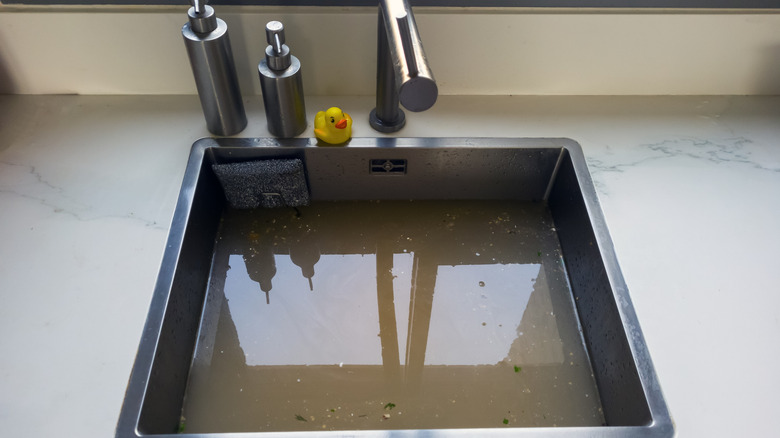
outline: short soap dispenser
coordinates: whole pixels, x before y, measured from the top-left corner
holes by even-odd
[[[192,7],[188,11],[189,21],[181,28],[208,129],[212,134],[224,136],[237,134],[247,126],[247,120],[238,81],[228,34],[227,24],[216,16],[213,8],[205,4],[207,0],[191,0]]]
[[[260,61],[258,68],[266,116],[270,133],[278,137],[287,138],[296,136],[303,132],[307,127],[300,60],[290,54],[290,48],[285,44],[285,36],[283,24],[278,21],[271,21],[266,24],[266,34],[268,45],[265,52],[265,59]]]

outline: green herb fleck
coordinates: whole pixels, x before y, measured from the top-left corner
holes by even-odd
[[[330,412],[335,413],[336,410],[334,409],[330,409]]]
[[[384,409],[388,410],[392,410],[392,409],[397,406],[393,403],[387,403],[384,408]]]
[[[300,421],[307,422],[307,420],[305,418],[300,415],[296,414],[295,419],[296,417],[296,420]]]
[[[542,255],[542,251],[538,251],[537,254],[538,257],[541,257]]]
[[[522,368],[518,366],[514,366],[514,371],[515,373],[519,373],[522,369]]]
[[[503,422],[503,424],[507,425],[509,422],[509,420],[505,418],[504,418],[502,422]]]
[[[178,427],[178,433],[181,434],[185,432],[185,422],[183,421],[181,421]]]

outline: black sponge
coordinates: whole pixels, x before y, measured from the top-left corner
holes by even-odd
[[[227,200],[231,207],[239,209],[285,207],[294,207],[308,205],[310,201],[303,164],[300,159],[271,159],[243,162],[211,165],[222,186]]]

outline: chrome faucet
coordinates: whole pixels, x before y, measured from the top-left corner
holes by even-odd
[[[376,107],[370,114],[369,120],[371,127],[380,132],[389,133],[398,131],[405,126],[405,115],[399,106],[399,101],[408,111],[419,112],[429,109],[437,101],[438,89],[432,73],[428,65],[411,8],[407,0],[379,0],[377,51],[377,74]]]

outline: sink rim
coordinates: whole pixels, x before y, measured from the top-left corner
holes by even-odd
[[[495,148],[526,149],[543,148],[558,149],[569,154],[611,288],[651,418],[649,424],[636,426],[505,428],[490,429],[490,435],[500,436],[540,434],[546,436],[665,437],[674,435],[674,425],[666,404],[614,250],[582,149],[576,141],[565,138],[455,138],[368,138],[352,138],[347,148]],[[184,241],[186,227],[195,197],[194,187],[200,175],[203,161],[212,148],[255,148],[292,149],[317,147],[318,142],[313,138],[278,139],[272,138],[203,138],[196,141],[192,146],[171,224],[165,249],[146,321],[116,429],[116,437],[167,436],[181,436],[177,434],[142,434],[138,428],[143,403],[157,348],[157,344],[174,279],[175,270]],[[282,436],[287,437],[309,436],[313,433],[323,436],[365,436],[369,437],[390,436],[473,436],[484,433],[486,429],[437,429],[433,430],[390,430],[299,432],[257,432],[221,434],[215,436],[268,437]],[[184,434],[186,436],[208,437],[215,434]],[[555,178],[561,158],[550,180]]]

